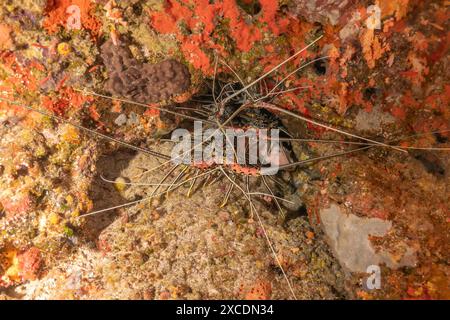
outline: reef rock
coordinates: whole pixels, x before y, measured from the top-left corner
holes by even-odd
[[[354,5],[354,1],[350,0],[306,0],[308,1],[301,0],[297,0],[292,3],[290,10],[295,15],[301,16],[311,22],[332,23],[330,24],[334,25],[338,24],[339,20],[344,13],[353,5]]]
[[[128,47],[122,42],[115,46],[111,40],[102,45],[101,50],[101,54],[108,73],[109,79],[106,85],[107,90],[112,94],[132,100],[141,103],[154,103],[166,100],[175,95],[180,94],[188,90],[190,85],[190,74],[186,66],[175,60],[169,59],[156,64],[143,64],[138,62],[132,55]]]
[[[339,206],[333,204],[328,208],[322,209],[320,213],[321,222],[329,243],[337,258],[341,264],[353,272],[366,272],[369,266],[374,265],[386,264],[389,268],[396,269],[403,266],[414,266],[416,262],[415,252],[410,248],[406,248],[404,255],[399,260],[395,259],[388,251],[382,250],[377,251],[373,248],[369,236],[384,237],[392,227],[392,222],[376,218],[362,218],[352,214],[346,214],[342,212]]]

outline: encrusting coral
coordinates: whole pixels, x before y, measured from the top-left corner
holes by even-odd
[[[118,97],[124,97],[140,103],[154,103],[166,100],[175,95],[180,94],[188,90],[190,86],[190,74],[186,66],[172,59],[166,60],[156,64],[146,64],[140,63],[134,58],[125,43],[121,41],[116,45],[110,40],[102,45],[101,50],[101,55],[107,70],[109,79],[106,85],[107,90]]]

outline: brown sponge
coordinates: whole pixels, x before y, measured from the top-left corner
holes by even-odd
[[[109,78],[106,85],[106,90],[114,95],[132,100],[136,102],[148,104],[162,101],[168,99],[174,95],[183,93],[189,89],[190,83],[190,73],[185,65],[173,59],[166,60],[156,64],[143,64],[134,59],[128,47],[122,41],[115,46],[110,39],[101,46],[101,56],[106,67]]]

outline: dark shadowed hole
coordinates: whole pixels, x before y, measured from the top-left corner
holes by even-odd
[[[420,151],[416,151],[412,153],[415,159],[419,161],[424,167],[427,172],[436,176],[444,176],[445,174],[445,170],[443,165],[440,159],[434,154],[430,152]]]
[[[442,133],[436,133],[434,134],[436,139],[438,143],[445,143],[449,141],[449,139],[441,134]]]
[[[317,75],[325,75],[327,70],[326,61],[322,60],[317,60],[319,61],[315,61],[313,65],[314,70]]]
[[[16,169],[16,173],[15,175],[16,177],[23,176],[27,176],[29,171],[27,166],[23,165],[19,165]]]
[[[141,4],[137,3],[138,4],[133,5],[132,10],[133,8],[133,13],[137,15],[141,15],[142,13],[142,8]]]
[[[298,210],[292,211],[288,211],[283,222],[283,225],[286,226],[289,221],[303,216],[307,216],[308,215],[306,206],[304,205],[302,205]]]
[[[377,89],[373,87],[369,87],[365,89],[364,89],[363,93],[364,97],[366,100],[370,100],[374,98],[377,92]]]
[[[258,0],[237,0],[237,4],[247,13],[253,16],[257,14],[261,11],[261,6]]]

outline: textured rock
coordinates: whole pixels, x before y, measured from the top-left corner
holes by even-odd
[[[416,262],[415,254],[411,248],[406,248],[404,255],[398,262],[387,251],[381,250],[377,253],[369,240],[369,236],[374,236],[381,237],[386,235],[392,226],[392,222],[374,218],[361,218],[355,215],[343,213],[339,207],[333,204],[328,208],[321,210],[320,215],[324,231],[328,238],[329,243],[341,264],[353,272],[365,272],[370,265],[379,265],[384,263],[392,269],[396,269],[402,266],[413,266]]]
[[[153,103],[169,99],[172,96],[187,91],[190,85],[190,75],[186,66],[176,61],[171,59],[163,61],[157,64],[141,64],[134,58],[126,45],[122,42],[115,46],[111,40],[102,45],[101,50],[101,55],[107,70],[109,78],[106,85],[107,90],[112,94],[129,99],[141,103]]]
[[[357,114],[355,120],[355,128],[359,131],[371,131],[376,132],[381,130],[384,125],[392,124],[395,122],[395,118],[390,114],[386,112],[383,112],[379,106],[376,106],[370,113],[363,109],[360,109]]]
[[[20,273],[23,279],[28,280],[35,280],[38,276],[38,274],[42,264],[42,259],[40,250],[34,247],[33,247],[18,256],[19,265],[20,269]]]
[[[311,22],[319,22],[326,23],[328,22],[336,26],[341,16],[355,3],[351,0],[300,0],[302,1],[297,0],[292,3],[290,10],[295,14],[301,16]]]
[[[12,30],[11,29],[8,25],[4,24],[0,24],[0,50],[8,50],[12,47],[13,43],[12,39],[11,38],[11,34]]]

